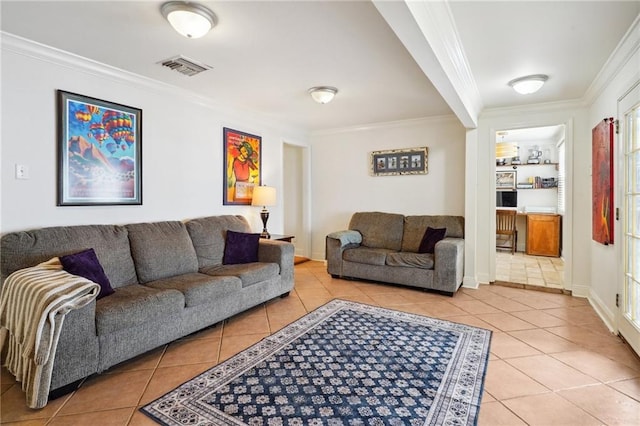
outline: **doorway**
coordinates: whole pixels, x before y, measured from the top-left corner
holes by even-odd
[[[292,241],[295,247],[295,256],[301,258],[309,258],[311,249],[310,232],[310,212],[308,194],[310,194],[310,183],[309,166],[310,156],[308,147],[284,142],[283,147],[283,190],[286,195],[283,199],[284,233],[295,237]]]
[[[495,166],[496,176],[496,210],[517,210],[516,229],[517,237],[515,254],[497,250],[494,263],[495,283],[505,282],[518,284],[524,287],[541,287],[561,291],[565,289],[565,267],[562,252],[563,233],[561,224],[565,214],[565,141],[566,125],[558,125],[499,130],[495,132],[496,152]]]

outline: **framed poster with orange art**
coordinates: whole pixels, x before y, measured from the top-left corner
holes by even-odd
[[[613,129],[614,122],[613,118],[604,118],[592,131],[592,239],[605,245],[613,244],[614,240],[613,227]]]
[[[224,183],[223,196],[223,205],[250,205],[252,200],[253,188],[261,183],[261,137],[228,128],[223,128],[223,140],[224,152],[223,157],[225,161],[223,183]]]

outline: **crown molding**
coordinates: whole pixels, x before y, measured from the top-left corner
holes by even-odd
[[[567,100],[552,102],[515,106],[490,108],[483,110],[480,116],[481,119],[500,117],[507,115],[525,113],[531,114],[558,111],[574,110],[588,107],[588,105],[584,99],[576,99],[574,100]]]
[[[280,126],[299,133],[307,133],[307,129],[302,129],[259,112],[247,109],[242,109],[221,104],[196,92],[185,89],[134,73],[100,62],[6,32],[0,31],[0,49],[4,52],[8,52],[66,68],[102,79],[112,81],[116,83],[129,85],[138,89],[142,88],[150,91],[180,98],[183,101],[230,115],[235,121],[244,120],[250,120],[266,127]]]
[[[84,57],[53,47],[5,32],[0,32],[1,44],[3,50],[27,57],[35,59],[71,69],[102,78],[107,78],[121,83],[126,82],[138,86],[144,86],[156,90],[168,90],[175,91],[176,87],[148,78]]]
[[[584,100],[589,106],[596,100],[606,88],[610,82],[617,75],[640,48],[640,15],[638,15],[630,27],[609,57],[604,65],[585,93]],[[637,69],[640,68],[640,64],[637,64]]]

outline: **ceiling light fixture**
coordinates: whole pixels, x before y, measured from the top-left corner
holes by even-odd
[[[168,21],[177,32],[186,37],[191,38],[199,38],[205,35],[215,24],[216,18],[214,13],[204,6],[194,3],[183,1],[171,1],[161,5],[161,13]]]
[[[316,87],[311,87],[308,91],[312,98],[317,102],[321,104],[325,104],[331,101],[338,92],[337,88],[329,86],[318,86]]]
[[[543,74],[538,74],[517,78],[512,80],[507,84],[510,86],[519,94],[530,94],[535,92],[539,90],[544,84],[548,80],[548,76]]]

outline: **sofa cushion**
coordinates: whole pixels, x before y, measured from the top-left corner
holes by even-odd
[[[388,254],[386,260],[386,264],[390,266],[411,267],[415,267],[425,269],[434,269],[434,255],[430,253],[397,252]]]
[[[226,233],[225,246],[223,260],[223,264],[229,265],[232,264],[244,264],[258,261],[258,250],[260,237],[260,233],[245,233],[228,230]]]
[[[399,251],[402,245],[404,220],[404,216],[400,214],[396,214],[379,212],[358,212],[353,214],[349,225],[349,229],[359,231],[362,236],[362,245],[371,248],[382,248],[392,250]]]
[[[101,289],[96,299],[99,299],[111,295],[114,291],[99,261],[93,248],[76,253],[58,257],[64,270],[71,274],[83,277],[100,285]]]
[[[181,312],[185,305],[185,299],[182,293],[176,290],[160,290],[137,284],[121,287],[113,294],[96,302],[96,328],[98,335],[111,333],[121,330],[139,326],[148,321],[163,322],[167,316]]]
[[[137,283],[137,277],[130,249],[127,229],[123,226],[109,225],[82,225],[74,226],[51,227],[28,231],[13,232],[2,236],[0,251],[1,277],[3,281],[13,271],[36,265],[52,258],[74,253],[91,248],[95,250],[97,256],[112,287],[116,288]]]
[[[247,287],[257,283],[279,277],[280,269],[277,263],[257,262],[255,263],[228,265],[222,265],[201,269],[201,272],[213,276],[233,276],[239,278],[242,283],[242,287]]]
[[[389,253],[395,253],[395,251],[378,248],[370,248],[361,246],[357,248],[347,249],[343,252],[343,260],[358,263],[375,265],[379,265],[381,266],[386,264],[386,258]]]
[[[421,215],[419,216],[406,216],[404,220],[404,230],[401,247],[400,251],[407,252],[418,252],[419,247],[427,227],[438,228],[447,228],[445,237],[449,237],[464,238],[464,217],[460,216],[453,216],[443,215],[437,216]]]
[[[422,239],[420,245],[418,249],[418,253],[429,253],[433,254],[435,250],[435,244],[444,238],[446,233],[446,228],[435,228],[427,227]]]
[[[215,303],[216,300],[227,294],[231,294],[237,292],[241,287],[241,282],[239,278],[232,276],[213,276],[197,273],[185,274],[174,277],[154,281],[144,284],[146,286],[162,290],[174,289],[179,291],[184,295],[185,301],[185,305],[187,308],[208,303]]]
[[[198,272],[198,264],[196,253],[184,223],[177,221],[164,221],[166,222],[142,223],[127,225],[131,248],[131,253],[134,260],[139,282],[144,283],[184,274]]]
[[[185,223],[196,252],[199,269],[212,267],[221,265],[223,261],[226,234],[227,230],[249,233],[251,230],[247,221],[243,216],[225,215],[193,219]]]

